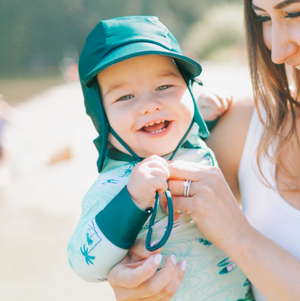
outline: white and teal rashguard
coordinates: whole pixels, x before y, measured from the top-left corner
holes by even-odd
[[[81,217],[77,227],[68,244],[68,254],[70,266],[81,278],[87,281],[106,281],[111,268],[124,258],[137,237],[146,239],[151,211],[144,211],[138,208],[132,200],[126,188],[131,171],[136,162],[130,161],[125,161],[119,156],[118,151],[107,156],[105,160],[104,167],[98,178],[83,199]],[[162,251],[163,258],[174,253],[178,261],[183,259],[187,261],[187,266],[184,278],[176,294],[171,300],[183,301],[200,300],[233,301],[252,300],[249,293],[250,284],[247,278],[231,259],[220,249],[207,240],[188,215],[180,214],[179,219],[173,223],[172,232]],[[213,153],[208,149],[203,141],[196,135],[191,135],[189,139],[178,152],[173,160],[183,160],[193,162],[199,162],[205,165],[215,165],[216,163]],[[168,217],[160,206],[157,214],[152,236],[152,241],[160,240],[164,233],[167,225]]]

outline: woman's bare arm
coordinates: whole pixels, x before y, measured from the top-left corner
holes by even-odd
[[[254,107],[254,102],[251,96],[237,99],[233,99],[232,103],[229,109],[220,119],[218,123],[212,131],[210,137],[206,141],[207,145],[212,149],[216,156],[219,166],[223,173],[229,185],[237,200],[240,201],[240,197],[238,181],[238,170],[248,130]]]
[[[288,252],[255,229],[249,224],[240,208],[236,205],[236,198],[239,198],[238,171],[246,137],[254,106],[253,101],[249,99],[234,100],[228,112],[223,116],[213,130],[210,138],[206,141],[208,145],[215,153],[220,167],[225,177],[225,181],[221,172],[213,168],[209,170],[200,172],[199,181],[192,182],[191,191],[193,197],[188,200],[183,197],[173,197],[174,208],[189,213],[200,229],[215,245],[224,250],[242,270],[256,288],[269,300],[279,301],[298,300],[300,293],[300,262]],[[178,178],[174,181],[170,181],[170,189],[173,195],[181,195],[183,183],[177,180],[195,177],[196,173],[191,167],[187,167],[186,163],[176,167],[177,162],[171,169],[171,176]],[[228,184],[235,195],[229,190]],[[186,174],[184,168],[188,170]]]
[[[252,227],[245,229],[246,233],[235,242],[223,249],[233,260],[245,274],[254,286],[265,296],[267,300],[282,301],[282,300],[289,301],[298,300],[300,295],[300,262],[288,252],[268,238]]]

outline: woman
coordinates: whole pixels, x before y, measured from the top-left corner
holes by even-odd
[[[252,106],[247,101],[234,102],[231,108],[218,123],[207,143],[214,150],[226,180],[217,168],[200,169],[194,164],[187,165],[177,161],[170,165],[171,178],[170,189],[173,195],[178,195],[173,200],[175,208],[189,214],[202,232],[217,246],[225,251],[243,271],[252,283],[256,301],[269,300],[299,300],[300,292],[300,112],[299,94],[300,44],[300,1],[290,0],[245,0],[245,15],[248,49],[256,108],[252,114]],[[112,270],[110,280],[119,300],[169,300],[180,283],[183,273],[179,266],[171,265],[168,260],[164,268],[154,275],[155,266],[153,258],[135,246],[132,250],[132,254]],[[192,181],[189,198],[183,197],[183,183],[187,178]],[[144,270],[148,271],[147,277],[138,282],[133,274]],[[137,263],[137,258],[148,258],[138,269],[131,268],[132,262]],[[239,210],[236,200],[240,192],[242,198],[244,214]],[[124,285],[123,273],[128,274],[129,284]],[[168,277],[162,275],[163,269],[172,271]],[[292,69],[293,78],[286,73],[287,68]],[[294,82],[296,89],[292,89],[288,84]]]

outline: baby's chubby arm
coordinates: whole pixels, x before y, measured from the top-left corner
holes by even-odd
[[[132,169],[129,178],[117,175],[118,171],[114,170],[110,173],[106,171],[99,175],[98,179],[85,196],[82,205],[82,214],[76,230],[70,239],[68,247],[68,255],[70,264],[74,271],[83,279],[87,281],[102,281],[106,279],[111,268],[126,256],[128,250],[134,242],[138,234],[146,220],[151,214],[151,210],[145,210],[153,205],[156,191],[161,192],[167,190],[167,185],[166,181],[169,177],[169,173],[166,161],[158,156],[150,156],[139,163]],[[126,166],[121,170],[126,171]]]
[[[131,173],[129,181],[127,185],[127,189],[131,197],[134,202],[140,209],[145,210],[153,205],[155,198],[156,192],[162,193],[168,189],[167,180],[169,178],[170,174],[168,169],[168,165],[166,160],[156,155],[153,155],[148,157],[134,167]]]
[[[129,249],[132,245],[147,219],[151,214],[151,210],[144,210],[139,208],[132,199],[127,189],[127,186],[134,164],[119,161],[109,161],[106,168],[99,175],[96,181],[85,195],[82,204],[82,213],[77,227],[69,241],[68,248],[68,252],[69,262],[73,270],[83,279],[87,281],[97,281],[106,280],[109,272],[113,266],[125,257]],[[137,182],[137,186],[141,185]]]

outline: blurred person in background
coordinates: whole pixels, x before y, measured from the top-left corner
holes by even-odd
[[[20,142],[21,142],[20,132],[20,126],[22,119],[22,113],[18,110],[12,107],[4,100],[4,96],[0,93],[0,186],[7,185],[10,181],[12,173],[18,171],[19,166],[22,155]]]
[[[6,145],[6,129],[7,123],[9,119],[9,112],[10,108],[8,104],[3,100],[3,96],[4,95],[0,94],[0,186],[8,183],[9,179],[9,173],[7,165],[8,159],[8,151]]]
[[[253,101],[241,100],[233,100],[232,106],[216,126],[207,142],[215,153],[222,172],[216,168],[203,168],[196,165],[175,164],[170,166],[171,179],[169,184],[173,199],[175,209],[188,213],[200,229],[210,241],[223,250],[243,271],[252,283],[256,301],[273,300],[298,300],[300,293],[300,155],[300,111],[299,92],[300,46],[300,2],[292,0],[245,0],[244,5],[246,33],[255,104],[253,112]],[[148,257],[152,254],[145,250],[140,242],[136,242],[125,259],[113,268],[109,276],[109,280],[118,300],[171,300],[184,275],[178,267],[169,271],[168,276],[163,279],[156,271],[157,266]],[[182,179],[191,179],[191,198],[183,198]],[[241,196],[244,214],[240,209],[237,200]],[[290,77],[286,69],[292,69]]]
[[[3,148],[2,142],[3,140],[3,136],[5,124],[5,118],[7,107],[8,106],[3,100],[3,96],[4,95],[0,94],[0,156],[1,160],[2,160],[4,156],[4,152],[5,152]]]

